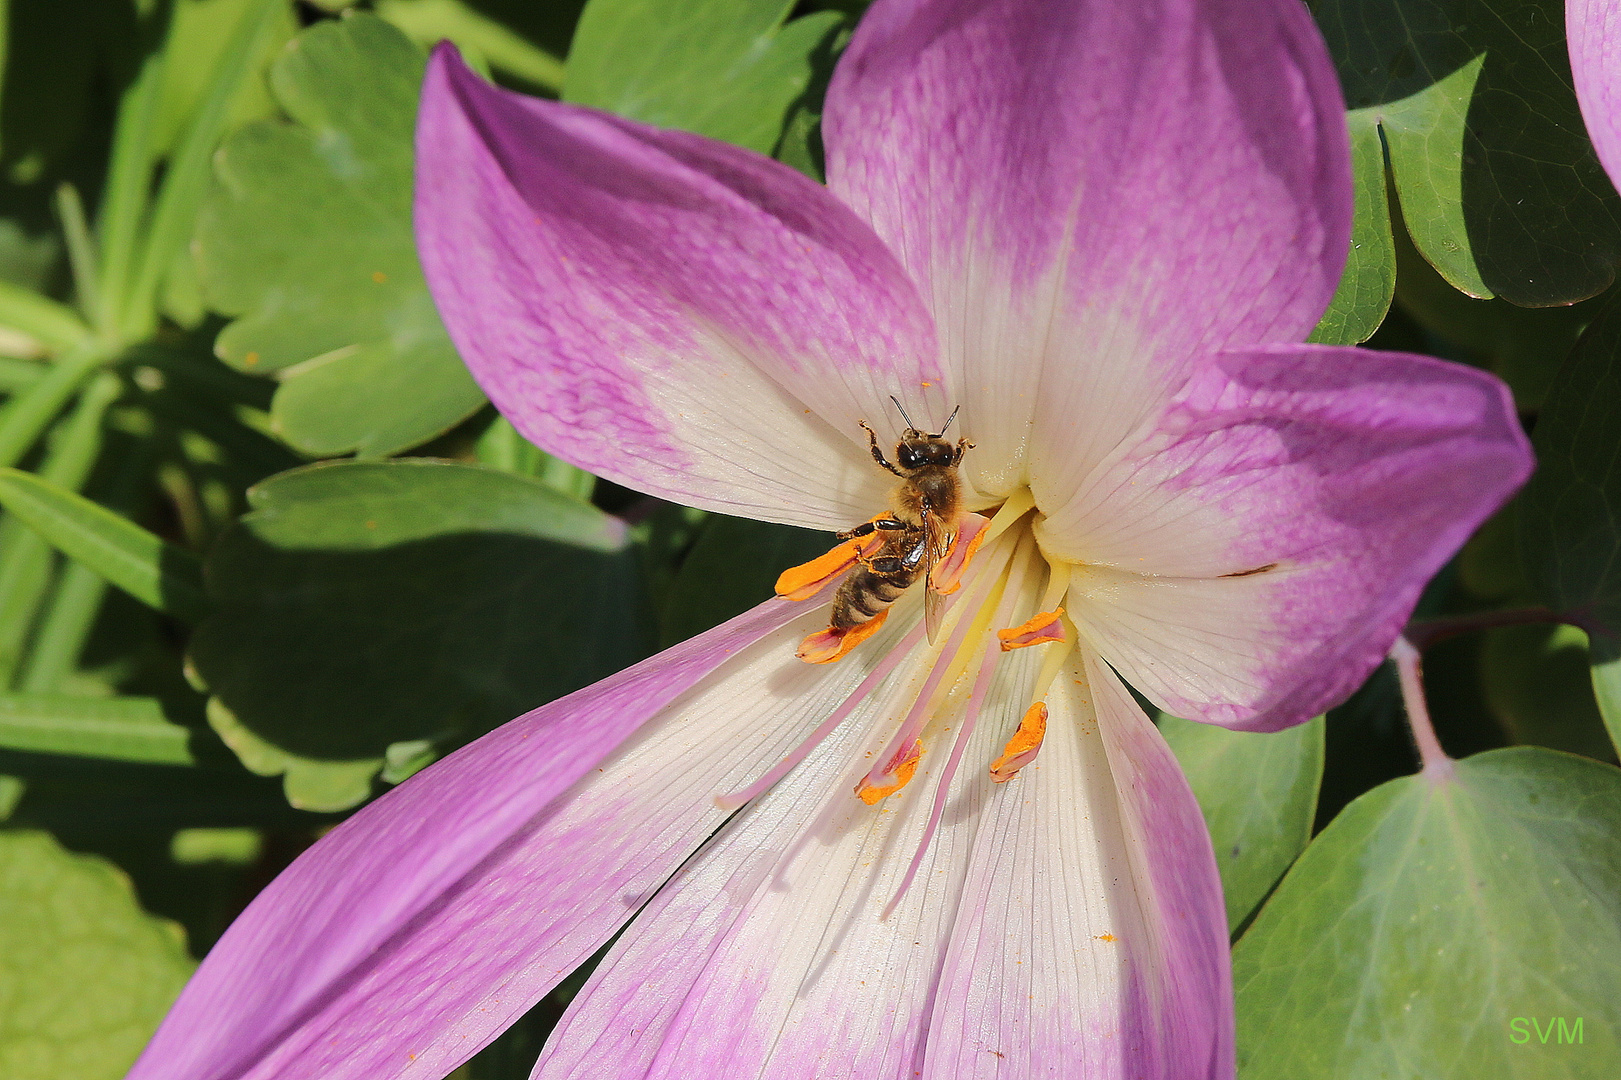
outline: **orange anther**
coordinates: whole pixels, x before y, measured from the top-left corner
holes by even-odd
[[[834,662],[845,656],[856,646],[877,632],[887,618],[890,609],[884,608],[868,621],[847,630],[840,630],[830,627],[804,638],[796,655],[805,662],[821,664]]]
[[[1065,632],[1062,622],[1063,608],[1058,608],[1052,611],[1040,613],[1018,627],[996,631],[1003,652],[1040,644],[1065,641]]]
[[[1035,759],[1043,740],[1049,713],[1046,704],[1038,701],[1031,705],[1024,716],[1017,731],[1004,748],[1003,754],[991,764],[990,771],[993,782],[1002,783],[1012,778],[1021,769]]]
[[[864,557],[869,556],[884,544],[882,535],[876,532],[866,537],[844,541],[826,553],[806,563],[787,569],[780,574],[775,586],[776,593],[785,599],[798,601],[813,597],[835,578],[852,568]]]
[[[915,774],[922,751],[921,740],[915,740],[912,744],[885,772],[893,778],[893,782],[879,785],[871,784],[866,777],[856,785],[855,792],[860,799],[868,805],[873,805],[907,785]]]

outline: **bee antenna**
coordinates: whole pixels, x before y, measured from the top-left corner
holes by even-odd
[[[896,406],[898,410],[907,424],[909,429],[918,430],[906,413],[903,407],[895,396],[891,395],[891,400]]]
[[[935,437],[940,437],[944,435],[960,410],[960,404],[955,407],[945,423]]]

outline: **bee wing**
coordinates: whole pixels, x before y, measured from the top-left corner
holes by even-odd
[[[924,583],[924,611],[926,632],[930,643],[935,643],[942,625],[946,597],[934,589],[932,579],[934,570],[938,562],[943,559],[950,539],[941,527],[940,520],[933,512],[925,499],[922,512],[924,559],[923,579]]]

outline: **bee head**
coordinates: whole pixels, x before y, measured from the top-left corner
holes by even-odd
[[[954,447],[938,435],[925,433],[912,428],[907,428],[896,448],[897,465],[903,470],[910,471],[930,466],[951,466],[954,455]]]
[[[897,398],[891,396],[891,400],[908,425],[896,447],[897,464],[902,470],[910,471],[929,466],[951,466],[956,456],[956,449],[943,438],[956,416],[959,409],[955,408],[939,433],[924,432],[914,425]]]

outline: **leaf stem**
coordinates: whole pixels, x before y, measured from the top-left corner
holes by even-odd
[[[1526,607],[1410,621],[1402,635],[1412,646],[1421,652],[1442,641],[1465,633],[1508,626],[1557,623],[1574,625],[1591,634],[1605,632],[1604,628],[1574,612],[1558,612],[1546,607]]]
[[[1396,666],[1403,702],[1409,721],[1409,725],[1422,762],[1422,774],[1433,781],[1450,778],[1454,770],[1454,761],[1444,751],[1434,730],[1427,707],[1422,680],[1422,654],[1405,635],[1398,637],[1389,653]]]
[[[67,558],[54,593],[45,608],[18,685],[23,692],[52,692],[60,690],[72,675],[101,608],[108,581],[80,560]],[[110,510],[128,515],[137,501],[149,472],[154,447],[149,439],[138,444],[132,452],[120,454],[118,467],[101,500]]]
[[[127,294],[140,228],[148,209],[152,174],[152,141],[163,84],[165,50],[158,46],[143,59],[137,76],[123,94],[119,105],[108,177],[97,217],[104,260],[101,270],[99,294],[120,302]],[[108,323],[96,322],[96,329],[106,335],[113,329]]]
[[[51,545],[34,531],[12,522],[0,547],[0,685],[10,687],[26,651],[26,641],[54,575]],[[122,388],[117,377],[105,373],[84,392],[72,413],[57,424],[39,474],[42,479],[72,491],[84,486],[102,444],[101,418]]]
[[[66,402],[106,360],[106,354],[96,345],[87,343],[64,355],[44,376],[13,398],[0,414],[0,467],[12,467],[22,458]]]
[[[94,326],[101,326],[103,308],[99,277],[99,263],[94,239],[89,228],[78,191],[71,183],[62,183],[56,190],[56,203],[62,226],[80,309],[86,319]]]
[[[120,309],[112,314],[126,340],[145,338],[156,324],[157,290],[175,258],[182,255],[209,183],[211,157],[229,119],[230,107],[262,58],[285,5],[278,0],[261,0],[244,14],[210,78],[209,88],[170,161],[153,203],[149,228],[125,291],[117,298]]]

